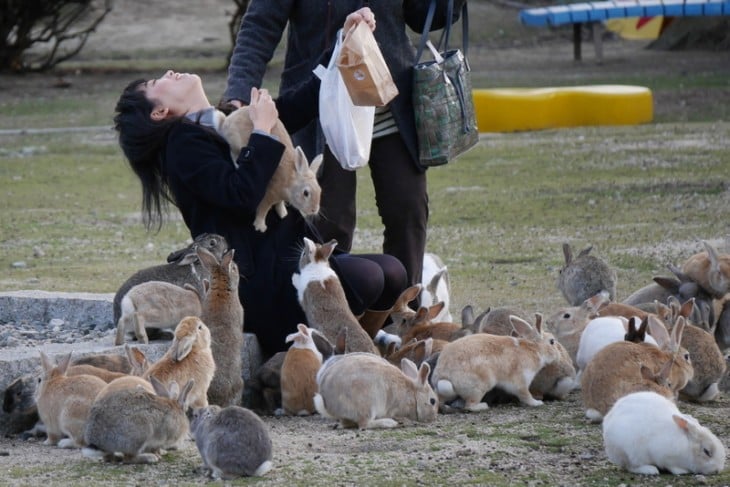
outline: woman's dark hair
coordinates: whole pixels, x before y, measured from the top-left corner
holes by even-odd
[[[119,135],[119,144],[132,169],[138,177],[142,186],[142,206],[143,220],[148,230],[154,226],[159,230],[162,224],[162,214],[168,202],[173,202],[164,173],[162,154],[169,130],[173,124],[179,123],[179,118],[154,121],[150,116],[155,106],[140,88],[146,81],[141,79],[132,82],[124,89],[115,107],[114,126]]]

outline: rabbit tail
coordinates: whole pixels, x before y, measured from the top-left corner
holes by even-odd
[[[324,417],[332,419],[336,419],[326,410],[323,397],[318,393],[316,393],[313,399],[315,408],[320,415]]]
[[[438,381],[436,386],[437,392],[440,398],[442,398],[444,402],[448,402],[453,400],[459,395],[454,391],[453,385],[450,381],[443,379]]]
[[[273,465],[271,461],[267,460],[260,465],[253,474],[253,476],[258,477],[262,476],[269,472],[272,469]]]

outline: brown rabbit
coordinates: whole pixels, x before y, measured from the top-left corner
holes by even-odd
[[[349,307],[340,280],[330,266],[328,260],[337,244],[334,239],[326,244],[316,244],[311,240],[305,237],[299,265],[300,272],[292,274],[292,282],[297,290],[299,302],[303,309],[310,327],[318,330],[332,343],[336,343],[342,327],[346,329],[348,351],[357,351],[378,354],[378,351],[372,339],[361,326]]]
[[[125,344],[125,350],[131,365],[131,374],[126,374],[112,380],[101,390],[97,396],[97,400],[110,394],[118,390],[124,389],[135,388],[139,386],[151,393],[155,392],[150,382],[142,377],[149,367],[149,364],[143,352],[135,348]]]
[[[641,366],[646,366],[654,376],[660,376],[659,371],[667,362],[671,362],[668,378],[672,394],[676,396],[677,392],[684,387],[693,375],[693,369],[688,351],[680,345],[685,325],[683,317],[680,319],[670,335],[657,316],[650,314],[647,318],[650,332],[657,342],[659,347],[649,343],[636,343],[624,341],[612,343],[601,349],[588,363],[581,377],[582,396],[587,418],[594,422],[600,422],[617,399],[631,392],[656,389],[656,380],[647,381],[646,374],[642,375]]]
[[[513,316],[512,323],[520,338],[479,333],[466,336],[445,345],[440,354],[431,379],[442,403],[448,403],[459,397],[464,400],[464,409],[471,411],[480,411],[488,408],[487,402],[481,402],[486,393],[496,387],[516,396],[522,403],[533,406],[541,405],[543,401],[535,400],[528,390],[532,380],[543,367],[560,359],[560,352],[553,337],[543,336],[540,323],[535,330],[528,322]],[[536,334],[539,338],[539,342],[526,337],[531,337]]]
[[[144,373],[143,378],[148,379],[153,376],[169,388],[172,382],[187,384],[190,379],[194,379],[195,384],[189,394],[189,402],[192,407],[203,407],[208,405],[207,392],[215,371],[215,364],[211,350],[211,343],[210,331],[200,318],[191,316],[182,319],[175,329],[175,336],[167,352]]]
[[[579,306],[562,308],[546,319],[545,324],[547,331],[551,332],[560,343],[565,347],[575,365],[581,335],[588,323],[599,314],[599,310],[609,302],[609,296],[608,292],[600,292],[586,300]]]
[[[391,343],[386,352],[384,358],[394,365],[399,365],[403,358],[407,358],[419,366],[435,354],[437,355],[448,342],[444,340],[429,338],[418,340],[414,338],[397,350],[395,344]]]
[[[470,330],[462,328],[461,324],[445,322],[433,322],[432,320],[441,313],[444,306],[444,302],[441,302],[429,307],[420,307],[416,312],[412,319],[404,319],[400,327],[401,333],[401,339],[403,343],[408,343],[411,339],[421,340],[428,338],[451,341],[466,335],[471,334]]]
[[[707,292],[717,299],[721,298],[730,291],[730,254],[719,254],[715,248],[709,243],[702,241],[706,251],[695,254],[687,259],[683,264],[681,270],[688,278],[697,283]]]
[[[208,402],[223,407],[230,405],[240,405],[242,399],[243,383],[242,373],[243,323],[244,311],[238,294],[239,280],[239,271],[234,259],[234,249],[227,251],[219,261],[214,255],[203,248],[198,248],[198,258],[210,276],[210,282],[204,281],[204,294],[201,298],[202,307],[201,318],[208,327],[211,335],[211,348],[216,365],[215,373],[208,389]]]
[[[312,399],[317,391],[316,375],[322,364],[322,355],[317,348],[314,342],[309,327],[299,323],[298,332],[286,336],[286,342],[293,342],[286,354],[281,369],[280,380],[281,384],[282,406],[285,413],[300,416],[313,414],[316,410]]]
[[[261,232],[265,232],[267,228],[265,221],[266,215],[273,206],[280,218],[284,218],[287,214],[284,202],[288,202],[298,209],[303,216],[316,215],[319,211],[321,189],[316,177],[317,171],[322,161],[321,155],[314,159],[310,166],[304,153],[300,147],[294,148],[289,134],[279,119],[271,132],[286,147],[280,162],[269,183],[265,195],[257,207],[254,227]],[[253,126],[248,112],[250,107],[241,107],[227,116],[221,127],[221,133],[230,145],[234,161],[243,147],[247,144],[253,130]]]
[[[60,359],[56,366],[41,350],[40,354],[43,371],[36,393],[36,399],[39,417],[46,427],[47,436],[46,445],[57,445],[62,448],[79,448],[85,446],[84,435],[84,428],[92,405],[97,394],[107,384],[101,379],[90,375],[66,376],[66,371],[69,365],[71,357],[70,353]]]

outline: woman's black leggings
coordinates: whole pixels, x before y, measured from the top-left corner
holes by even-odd
[[[386,254],[337,254],[333,256],[335,261],[335,269],[343,285],[348,303],[354,314],[358,315],[367,310],[389,310],[402,292],[407,286],[407,274],[404,266],[397,258]]]

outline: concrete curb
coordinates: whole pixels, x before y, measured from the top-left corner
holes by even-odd
[[[76,293],[37,291],[0,292],[0,322],[16,322],[24,320],[48,323],[55,318],[64,320],[65,326],[74,326],[94,324],[100,329],[113,329],[112,308],[113,294]],[[41,347],[8,347],[0,349],[0,390],[4,391],[9,384],[21,375],[39,372],[40,368],[39,348],[51,357],[72,352],[74,358],[97,353],[124,353],[124,346],[113,346],[113,337],[109,336],[104,339],[81,341],[75,344],[56,343],[46,344]],[[248,381],[263,362],[263,356],[255,335],[248,333],[244,333],[244,346],[241,351],[244,381]],[[141,349],[151,362],[160,358],[169,347],[170,341],[162,340],[151,342],[147,345],[131,342],[130,344]],[[7,424],[9,416],[0,410],[0,434],[4,430],[3,426]]]

